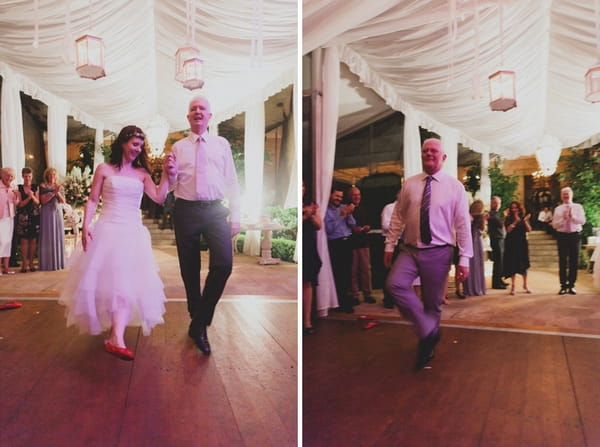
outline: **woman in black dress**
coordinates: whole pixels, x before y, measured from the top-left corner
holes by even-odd
[[[515,295],[515,277],[517,273],[523,276],[523,288],[526,293],[532,293],[527,284],[527,271],[530,266],[527,237],[526,233],[531,231],[530,218],[530,214],[523,216],[524,212],[519,202],[514,201],[510,204],[508,216],[504,219],[504,224],[506,228],[505,247],[503,262],[503,276],[506,278],[511,278],[511,287],[510,294]]]
[[[322,225],[322,219],[319,212],[318,206],[314,201],[310,200],[306,193],[304,181],[302,185],[303,199],[303,212],[302,216],[303,222],[302,239],[303,253],[302,251],[303,299],[303,327],[304,334],[314,334],[311,320],[312,304],[314,289],[317,285],[317,279],[322,263],[317,250],[317,231],[321,229]]]
[[[23,273],[27,272],[27,266],[29,266],[29,271],[35,271],[34,263],[34,259],[37,249],[37,239],[39,235],[40,227],[40,218],[38,186],[32,183],[33,174],[31,168],[25,166],[22,170],[23,184],[18,186],[21,199],[17,207],[16,217],[17,216],[15,230],[20,240],[20,244],[22,261],[21,272]]]

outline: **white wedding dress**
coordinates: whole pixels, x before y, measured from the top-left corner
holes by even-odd
[[[158,274],[158,268],[153,255],[149,231],[142,223],[140,205],[143,193],[143,183],[138,179],[115,175],[105,178],[102,190],[102,207],[100,216],[91,229],[93,240],[88,240],[87,251],[83,251],[80,242],[68,262],[70,269],[58,302],[66,306],[67,326],[76,324],[82,333],[98,334],[111,327],[111,313],[123,306],[129,305],[131,312],[130,325],[142,327],[144,335],[148,335],[155,325],[164,322],[165,303],[164,286]]]

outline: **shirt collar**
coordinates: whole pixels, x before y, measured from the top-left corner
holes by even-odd
[[[206,142],[207,140],[207,131],[204,132],[200,135],[197,134],[192,131],[190,131],[189,137],[191,141],[195,143],[197,142],[200,137],[201,141]]]

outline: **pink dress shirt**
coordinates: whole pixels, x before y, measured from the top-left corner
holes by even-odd
[[[471,223],[466,192],[463,185],[456,179],[443,171],[433,174],[431,185],[430,224],[432,239],[430,244],[424,244],[420,238],[420,207],[427,174],[421,173],[407,179],[402,188],[400,200],[395,206],[386,240],[385,251],[392,252],[399,237],[403,235],[404,244],[419,248],[424,248],[447,245],[458,246],[459,252],[459,266],[469,266],[469,260],[473,255],[473,250],[471,234]]]
[[[178,166],[178,174],[174,189],[175,197],[191,201],[207,201],[227,199],[231,214],[230,221],[236,223],[240,222],[240,196],[235,167],[230,146],[227,140],[223,137],[210,135],[206,132],[199,136],[191,131],[189,136],[176,142],[171,149],[176,158]]]

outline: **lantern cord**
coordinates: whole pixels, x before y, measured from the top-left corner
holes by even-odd
[[[449,50],[450,59],[448,67],[448,72],[447,87],[449,87],[454,77],[454,58],[455,56],[454,47],[457,36],[457,7],[456,0],[449,0],[448,4],[449,6],[449,19],[448,28]]]
[[[503,0],[499,0],[499,11],[500,33],[500,55],[501,69],[504,65],[504,61],[503,57],[504,49],[504,34],[503,29],[504,31],[503,12]]]
[[[195,20],[195,11],[196,9],[195,4],[195,0],[186,0],[186,32],[188,43],[195,46],[195,28],[194,24]]]
[[[262,66],[263,48],[263,0],[254,0],[253,13],[253,21],[254,31],[251,38],[251,65],[256,67]]]
[[[476,99],[481,97],[480,80],[480,27],[479,4],[479,0],[474,0],[474,29],[475,51],[475,56],[473,82],[473,97]]]
[[[74,61],[74,57],[73,59],[74,47],[73,43],[74,41],[71,26],[71,0],[67,0],[65,7],[65,31],[63,43],[63,52],[62,59],[63,63],[68,64]]]
[[[34,38],[32,44],[33,48],[38,48],[39,44],[39,7],[38,0],[34,0]]]
[[[595,16],[596,22],[595,26],[596,34],[596,46],[598,61],[599,64],[600,62],[600,0],[596,0],[595,3]]]

